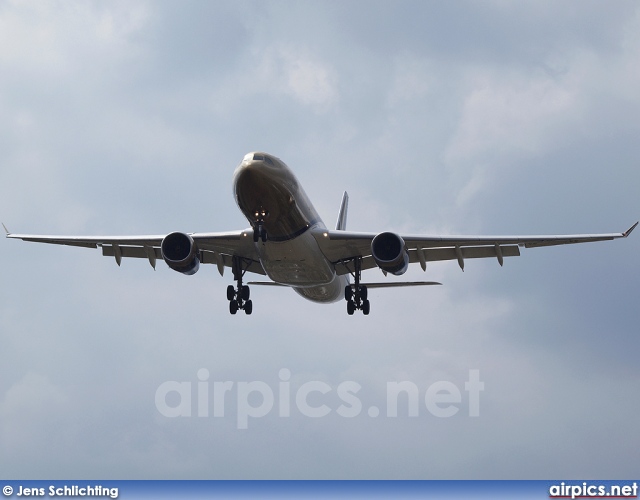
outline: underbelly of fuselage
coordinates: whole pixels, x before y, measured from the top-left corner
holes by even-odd
[[[310,300],[321,302],[334,302],[342,297],[346,281],[343,277],[337,276],[332,264],[324,257],[310,229],[298,236],[286,241],[277,241],[257,242],[257,247],[261,263],[269,278],[275,282],[292,287],[302,296]]]

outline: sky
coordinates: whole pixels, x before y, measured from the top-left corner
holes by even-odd
[[[267,151],[290,165],[328,227],[334,226],[343,190],[350,194],[348,230],[436,234],[567,234],[623,231],[640,218],[640,6],[634,1],[394,1],[183,1],[44,2],[0,0],[0,219],[13,233],[111,235],[235,230],[249,226],[232,199],[232,172],[248,151]],[[44,245],[3,239],[0,248],[0,470],[6,479],[449,479],[630,478],[638,472],[640,392],[639,233],[625,240],[525,250],[519,258],[470,260],[462,273],[455,261],[412,267],[402,279],[441,281],[444,286],[370,291],[371,315],[347,316],[345,304],[316,305],[285,289],[252,288],[253,315],[230,316],[225,293],[232,275],[204,265],[195,276],[183,276],[159,262],[155,273],[145,259],[124,259],[121,267],[98,250]],[[388,387],[413,387],[418,396],[399,394],[396,417],[387,410]],[[369,270],[363,280],[385,280],[378,270]],[[484,390],[466,390],[476,373]]]

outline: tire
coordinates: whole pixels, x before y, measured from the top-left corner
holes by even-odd
[[[352,300],[348,300],[350,301],[347,301],[347,311],[348,315],[353,315],[355,311],[355,305],[353,301]]]
[[[231,285],[230,284],[227,288],[227,300],[232,301],[234,300],[235,296],[235,290],[233,286]]]
[[[348,286],[345,286],[345,293],[344,295],[347,302],[351,300],[352,300],[353,295],[353,291],[350,285],[346,285]]]
[[[241,296],[244,301],[248,301],[250,297],[250,291],[249,286],[244,285],[242,288]]]
[[[231,314],[234,315],[237,313],[239,307],[237,302],[234,300],[229,302],[229,309]]]
[[[361,285],[363,286],[360,286],[360,296],[363,301],[367,301],[368,295],[368,291],[366,286],[365,285]]]
[[[244,310],[246,315],[251,315],[252,313],[252,302],[253,301],[249,300],[245,303]]]
[[[368,315],[370,311],[370,304],[369,300],[364,300],[362,306],[362,310],[364,315]]]

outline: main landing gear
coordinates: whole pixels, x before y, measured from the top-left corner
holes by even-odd
[[[237,284],[237,289],[232,285],[227,286],[227,300],[229,300],[229,309],[231,314],[235,315],[240,310],[244,310],[246,315],[250,315],[252,312],[252,302],[250,299],[250,290],[248,286],[242,284],[242,279],[248,267],[244,267],[243,259],[234,256],[232,263],[232,271]]]
[[[361,257],[355,257],[354,262],[355,272],[351,274],[354,276],[354,285],[347,285],[345,288],[345,299],[347,302],[347,313],[352,316],[356,310],[362,310],[364,315],[368,315],[370,311],[370,303],[367,297],[368,295],[367,287],[360,284],[361,274]]]

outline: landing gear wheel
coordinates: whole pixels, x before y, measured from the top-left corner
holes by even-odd
[[[369,300],[364,300],[362,304],[362,311],[364,315],[368,315],[370,311],[370,304]]]
[[[346,287],[345,285],[345,294],[344,292],[345,299],[347,302],[353,299],[353,291],[351,287],[351,285],[347,285]]]
[[[366,285],[360,285],[362,264],[362,257],[355,257],[352,262],[354,271],[352,273],[354,280],[353,286],[349,285],[346,286],[344,292],[344,296],[347,303],[347,311],[349,315],[353,315],[356,310],[362,310],[364,315],[368,315],[370,311],[370,303],[368,299],[368,291]]]
[[[231,314],[234,315],[236,314],[239,308],[238,304],[235,300],[231,300],[229,304],[229,309]]]
[[[355,311],[356,307],[355,304],[352,300],[348,300],[350,301],[347,301],[347,311],[348,315],[353,315]]]
[[[252,314],[252,301],[250,300],[250,290],[249,286],[243,285],[243,278],[244,274],[250,265],[252,261],[235,256],[232,259],[232,270],[237,286],[229,285],[227,288],[227,298],[229,301],[229,307],[230,313],[235,315],[240,310],[244,310],[247,315]]]

